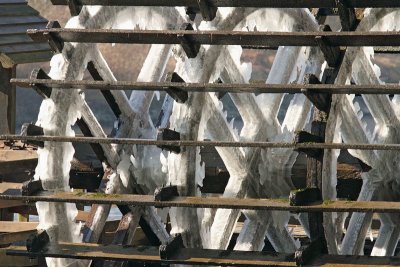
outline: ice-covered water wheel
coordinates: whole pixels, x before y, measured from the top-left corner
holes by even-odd
[[[387,143],[399,143],[397,130],[399,126],[398,95],[391,100],[387,95],[361,95],[373,117],[375,128],[372,134],[367,130],[364,115],[358,104],[353,101],[354,95],[334,97],[330,120],[328,124],[331,129],[341,120],[340,131],[344,142]],[[359,158],[372,167],[371,171],[362,174],[363,184],[358,200],[362,201],[371,200],[398,201],[398,183],[396,175],[398,167],[398,153],[351,150],[349,152]],[[347,84],[351,78],[358,84],[363,85],[384,83],[380,80],[380,68],[372,62],[374,52],[373,48],[349,48],[335,84]],[[363,254],[364,242],[372,220],[372,214],[358,213],[353,213],[341,245],[340,254]],[[398,215],[380,214],[381,226],[378,237],[372,251],[372,256],[390,256],[394,255],[399,236],[398,228],[394,226],[398,224]],[[395,18],[399,15],[399,11],[395,9],[372,9],[365,12],[365,16],[358,26],[357,31],[390,31],[398,29],[399,23]],[[327,139],[332,141],[332,136],[328,134]]]
[[[196,140],[206,138],[228,141],[292,141],[297,130],[302,130],[308,125],[312,106],[304,94],[295,95],[291,101],[282,124],[277,119],[284,94],[229,94],[244,124],[239,134],[223,113],[223,104],[215,93],[188,93],[188,98],[181,102],[165,101],[164,125],[180,133],[181,139]],[[152,194],[156,188],[166,184],[176,185],[181,196],[198,196],[204,174],[198,147],[181,147],[180,153],[171,153],[152,146],[109,145],[102,144],[103,161],[108,180],[105,193]],[[184,246],[194,248],[226,249],[241,211],[247,217],[236,243],[235,250],[262,250],[266,236],[276,251],[292,253],[300,247],[287,228],[290,213],[279,211],[246,211],[223,209],[170,208],[171,234],[182,234]],[[286,198],[294,187],[289,175],[297,155],[292,149],[221,148],[217,150],[230,174],[223,196],[238,198]],[[175,72],[187,83],[212,83],[219,79],[226,83],[248,83],[251,75],[251,64],[241,62],[242,48],[237,46],[202,46],[191,55],[179,45],[152,45],[137,81],[148,82],[159,81],[164,74],[167,61],[173,55],[176,60]],[[326,143],[339,139],[339,128],[344,142],[355,143],[361,140],[365,143],[377,142],[398,143],[396,131],[399,127],[398,111],[391,102],[398,103],[397,96],[392,101],[386,96],[363,96],[376,121],[375,137],[371,137],[362,125],[363,119],[351,96],[334,96],[327,127]],[[71,18],[65,28],[95,29],[100,28],[125,29],[177,29],[190,20],[183,8],[165,7],[116,7],[84,6],[78,16]],[[288,32],[318,31],[318,24],[308,9],[219,8],[214,20],[197,22],[193,30],[280,31]],[[71,126],[80,118],[93,137],[107,137],[80,90],[66,90],[53,88],[49,98],[43,101],[37,124],[44,128],[45,135],[74,136]],[[77,210],[74,204],[48,203],[39,202],[37,206],[41,229],[46,229],[52,242],[98,242],[110,210],[110,205],[93,205],[83,236],[78,225],[74,222]],[[67,80],[80,80],[88,66],[91,73],[106,81],[115,81],[114,76],[95,44],[65,43],[61,52],[53,57],[49,75],[52,79]],[[306,74],[320,75],[325,68],[323,55],[318,47],[279,47],[266,83],[302,83]],[[156,139],[156,130],[149,117],[149,109],[154,93],[134,91],[129,100],[123,91],[110,91],[109,97],[116,103],[119,123],[117,137],[143,138]],[[398,156],[394,152],[350,151],[374,169],[364,175],[364,184],[359,200],[381,199],[395,200],[396,179],[385,178],[398,171],[395,163]],[[45,147],[39,150],[39,162],[35,179],[41,179],[46,190],[68,191],[69,170],[74,151],[70,143],[45,142]],[[330,213],[324,215],[324,226],[330,253],[355,254],[360,253],[371,218],[368,214],[353,213],[343,243],[337,236],[341,233],[340,214]],[[367,50],[352,49],[348,49],[335,84],[344,84],[352,79],[358,84],[380,82]],[[165,244],[170,237],[161,218],[166,215],[152,207],[141,208],[129,206],[132,222],[131,229],[135,229],[141,216],[160,241]],[[393,255],[399,235],[395,226],[399,216],[381,216],[382,227],[373,251],[373,255]],[[359,31],[396,29],[396,10],[378,9],[369,12],[359,26]],[[329,151],[325,154],[322,178],[322,192],[325,199],[335,199],[337,152]],[[87,266],[87,261],[47,258],[47,266]],[[299,219],[307,230],[306,220],[300,215]]]
[[[215,140],[290,140],[295,130],[303,128],[307,121],[310,105],[303,95],[296,96],[287,113],[299,115],[296,120],[285,120],[284,125],[280,126],[276,118],[283,95],[256,96],[252,94],[232,94],[231,97],[239,111],[244,124],[241,134],[237,134],[222,112],[222,104],[213,93],[192,93],[185,104],[174,103],[170,123],[170,127],[180,132],[184,139],[199,139],[205,133]],[[129,146],[117,146],[101,145],[106,159],[105,163],[109,176],[105,193],[128,193],[133,192],[152,193],[156,187],[168,183],[178,186],[181,195],[198,195],[197,184],[202,180],[198,148],[185,148],[178,154],[162,154],[161,150],[147,147],[133,148]],[[268,155],[258,149],[218,149],[232,177],[225,191],[225,196],[244,197],[248,195],[256,197],[280,197],[287,196],[292,186],[288,176],[276,187],[271,190],[272,176],[280,172],[289,171],[294,162],[295,154],[282,153],[281,164],[272,169],[268,167]],[[177,28],[188,19],[175,8],[84,7],[78,16],[67,22],[66,28],[134,28],[137,24],[140,29],[170,29]],[[203,30],[216,28],[226,30],[257,29],[264,31],[285,31],[316,30],[318,26],[308,10],[232,8],[221,8],[214,21],[200,24],[198,28]],[[186,82],[211,82],[220,77],[226,82],[248,82],[252,66],[240,63],[241,47],[201,47],[196,59],[188,59],[178,46],[175,55],[177,60],[176,71]],[[198,217],[194,209],[175,208],[170,210],[172,233],[183,233],[185,244],[190,247],[226,248],[239,215],[239,211],[200,212]],[[105,134],[79,90],[69,91],[53,88],[51,97],[43,102],[38,122],[44,129],[46,135],[74,135],[71,127],[79,116],[86,123],[93,136],[104,138]],[[81,80],[89,62],[104,80],[116,80],[95,44],[65,43],[62,53],[53,57],[49,76],[54,79]],[[259,218],[260,214],[247,213],[248,220],[237,244],[237,250],[262,249],[264,236],[268,236],[277,251],[293,252],[297,246],[286,228],[288,213],[277,213],[276,219],[265,223]],[[132,137],[155,138],[155,129],[149,118],[148,111],[154,93],[134,92],[129,101],[123,92],[110,91],[120,111],[118,137]],[[319,74],[322,58],[317,49],[295,48],[280,48],[269,78],[267,82],[278,83],[301,82],[306,71]],[[40,150],[37,177],[41,179],[46,189],[67,191],[69,163],[74,153],[71,144],[46,143],[44,149]],[[73,222],[76,212],[74,205],[38,203],[39,216],[41,223],[40,228],[48,229],[52,241],[76,241],[80,239],[78,226]],[[159,81],[163,74],[167,60],[171,54],[169,45],[153,45],[137,81]],[[94,205],[83,237],[85,242],[97,242],[111,207],[104,205]],[[145,210],[131,208],[135,216],[144,216],[161,241],[168,239],[164,226],[152,208]],[[154,160],[152,168],[147,169],[141,164],[151,158],[161,157],[168,158],[162,173],[162,161]],[[47,259],[50,266],[59,266],[69,264],[70,260]],[[257,168],[263,172],[269,181],[260,180]],[[266,18],[276,17],[276,23],[265,23]],[[262,189],[260,195],[254,195],[254,187]],[[257,167],[260,163],[260,152],[264,163]],[[271,105],[260,104],[269,100]],[[250,243],[242,238],[251,238]],[[55,208],[58,212],[48,212]],[[48,167],[43,166],[51,161]]]

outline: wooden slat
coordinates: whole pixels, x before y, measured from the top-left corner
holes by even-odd
[[[207,3],[216,7],[263,7],[286,8],[334,8],[338,6],[334,0],[245,0],[208,0]],[[79,4],[89,5],[128,6],[189,6],[198,7],[198,0],[119,0],[77,0]],[[393,0],[347,0],[346,4],[352,7],[400,7],[400,2]],[[68,5],[68,0],[51,0],[54,5]]]
[[[350,85],[316,84],[262,84],[252,83],[248,84],[192,83],[162,82],[152,82],[108,81],[78,80],[62,80],[40,79],[13,79],[10,81],[20,87],[45,86],[55,88],[61,88],[66,90],[71,89],[100,90],[124,90],[147,91],[168,91],[171,87],[188,92],[209,92],[232,93],[255,93],[259,94],[264,93],[302,93],[307,90],[316,93],[349,94],[400,94],[400,85],[391,83],[384,84],[364,85]]]
[[[2,5],[1,4],[0,12],[0,16],[26,16],[39,15],[39,12],[27,5],[15,4],[17,5],[11,4],[8,5],[6,4]]]
[[[18,222],[12,221],[14,222],[6,221],[0,221],[0,232],[3,233],[10,233],[26,231],[35,230],[38,225],[38,222]]]
[[[253,252],[235,251],[213,250],[186,248],[181,249],[173,256],[171,260],[166,260],[162,261],[159,256],[159,252],[158,247],[146,247],[142,246],[136,247],[123,247],[115,245],[101,246],[94,244],[59,243],[59,244],[50,246],[44,253],[27,253],[26,248],[19,246],[12,246],[6,253],[10,255],[24,255],[86,259],[117,260],[124,260],[144,262],[162,262],[172,264],[186,264],[191,265],[198,264],[202,265],[225,266],[296,266],[292,254],[281,254],[266,252]]]
[[[106,43],[129,43],[152,44],[180,44],[183,37],[186,38],[194,44],[228,45],[263,46],[267,47],[290,46],[318,46],[316,39],[323,38],[327,45],[336,46],[400,46],[400,32],[395,31],[379,32],[251,32],[229,31],[198,31],[176,30],[126,30],[104,29],[79,29],[54,28],[50,29],[36,29],[28,30],[28,34],[34,39],[38,41],[46,41],[45,33],[51,34],[62,40],[69,42]]]
[[[0,0],[0,6],[7,5],[27,5],[27,1],[25,0]]]
[[[8,162],[17,160],[36,159],[38,158],[36,150],[4,150],[0,149],[0,162]]]
[[[7,54],[8,57],[16,64],[32,63],[39,62],[45,62],[50,61],[51,57],[52,59],[53,53],[50,51],[41,51],[37,52],[26,52],[28,53]]]
[[[0,267],[11,267],[16,266],[20,267],[29,266],[37,266],[37,260],[26,257],[22,257],[12,256],[6,255],[6,250],[9,248],[0,248]]]
[[[91,259],[110,260],[127,260],[135,262],[160,262],[168,264],[173,264],[227,266],[296,266],[292,254],[288,254],[261,252],[230,251],[183,248],[178,251],[172,256],[170,260],[161,260],[158,254],[158,247],[148,247],[144,246],[132,247],[123,247],[114,245],[104,246],[93,244],[60,243],[51,246],[43,252],[27,252],[25,247],[21,246],[12,246],[7,251],[7,255],[34,256],[39,256],[63,258]],[[383,267],[396,266],[400,266],[400,257],[394,257],[349,256],[334,255],[321,255],[314,261],[305,266],[344,267],[365,266],[379,266]]]
[[[43,18],[39,16],[14,16],[10,17],[8,16],[6,17],[0,17],[0,25],[22,24],[47,23],[47,21]]]
[[[0,246],[2,245],[6,245],[19,241],[27,241],[25,240],[29,238],[29,236],[36,232],[36,231],[35,227],[34,229],[16,232],[10,233],[0,233]]]
[[[26,34],[27,30],[33,28],[38,29],[36,28],[43,29],[46,27],[46,23],[32,23],[34,24],[30,24],[14,25],[15,26],[7,25],[0,25],[0,38],[3,38],[11,34]]]
[[[153,195],[136,195],[112,194],[110,195],[97,193],[63,192],[52,194],[46,194],[44,191],[44,195],[36,196],[31,196],[9,195],[0,194],[1,203],[8,203],[8,201],[33,202],[49,202],[95,204],[137,205],[138,206],[154,206],[159,208],[168,207],[214,208],[229,209],[269,210],[275,210],[297,212],[359,212],[382,213],[400,213],[400,202],[366,201],[329,201],[314,203],[307,206],[290,206],[288,199],[253,199],[247,198],[243,199],[214,197],[176,197],[171,200],[165,201],[155,201]]]
[[[20,206],[24,203],[22,202],[17,200],[14,200],[10,201],[0,201],[0,209],[15,207]]]
[[[22,183],[15,183],[5,182],[1,182],[0,185],[0,193],[3,194],[9,192],[16,191],[20,192],[20,191],[22,187]],[[1,233],[1,229],[0,230]],[[1,228],[1,225],[0,227]]]
[[[16,34],[0,38],[0,46],[3,45],[8,45],[26,43],[33,43],[32,39],[28,36],[25,34]]]
[[[5,45],[1,45],[0,47],[0,51],[1,53],[10,54],[25,53],[30,52],[34,53],[35,52],[50,51],[50,46],[46,43],[36,43],[33,42],[29,43],[19,44]]]
[[[0,221],[0,245],[9,244],[18,241],[25,241],[29,236],[35,232],[38,225],[38,222],[18,222],[12,221],[14,222],[6,221]]]

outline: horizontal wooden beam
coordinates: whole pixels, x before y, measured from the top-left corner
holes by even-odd
[[[261,83],[239,84],[213,83],[189,83],[167,82],[153,82],[107,81],[79,80],[67,80],[29,79],[12,79],[11,83],[24,88],[36,86],[45,86],[54,88],[71,89],[100,90],[123,90],[146,91],[167,91],[173,88],[188,92],[208,92],[231,93],[286,93],[320,93],[343,94],[400,94],[400,84],[394,84],[354,85],[311,84],[269,84]]]
[[[51,202],[93,204],[110,204],[123,205],[146,206],[154,206],[158,208],[169,207],[213,208],[230,209],[263,210],[274,210],[296,212],[349,212],[394,213],[400,213],[400,202],[366,201],[332,201],[316,202],[306,206],[290,206],[288,199],[253,199],[247,198],[243,199],[214,197],[175,197],[170,200],[162,201],[156,201],[152,195],[114,194],[87,193],[75,192],[62,192],[53,194],[44,192],[42,195],[34,196],[25,196],[0,194],[0,203],[6,204],[10,201],[23,203],[36,202]]]
[[[337,4],[335,0],[245,0],[247,1],[239,0],[208,0],[209,6],[220,7],[250,7],[283,8],[336,8]],[[92,5],[115,6],[185,6],[198,7],[198,0],[172,0],[168,1],[164,0],[76,0],[77,3],[81,5]],[[362,8],[371,7],[400,7],[400,3],[398,1],[388,0],[347,0],[346,3],[349,7],[364,7]],[[50,0],[55,5],[68,5],[68,0]]]
[[[31,29],[26,32],[36,41],[43,42],[47,41],[50,36],[56,40],[68,42],[95,43],[125,43],[156,44],[180,44],[183,37],[195,44],[220,45],[272,46],[270,47],[287,46],[318,46],[317,40],[322,39],[327,46],[400,46],[400,32],[389,31],[385,32],[252,32],[230,31],[201,31],[179,30],[128,30],[106,29],[78,29],[56,28],[48,29]]]
[[[61,142],[86,143],[113,144],[151,145],[160,146],[173,146],[196,147],[247,147],[267,149],[275,148],[300,149],[310,148],[317,149],[344,149],[367,150],[398,151],[400,150],[400,144],[358,144],[354,143],[350,144],[342,143],[305,143],[283,142],[251,142],[246,141],[242,142],[226,141],[207,141],[185,140],[160,140],[146,139],[124,138],[113,138],[81,137],[59,136],[31,136],[9,135],[0,135],[0,140],[31,140],[38,141]]]
[[[22,246],[11,246],[7,251],[7,255],[37,257],[73,258],[78,259],[91,259],[121,261],[142,262],[150,262],[170,264],[200,265],[223,266],[296,266],[293,254],[287,254],[271,252],[237,251],[216,250],[192,248],[182,248],[173,255],[171,259],[166,260],[162,260],[159,255],[158,247],[139,246],[135,247],[112,245],[105,246],[94,244],[62,243],[55,245],[49,246],[46,250],[38,252],[27,252],[26,248]],[[379,266],[383,267],[396,266],[400,266],[400,262],[398,257],[381,257],[359,256],[322,255],[315,260],[304,266],[344,267],[357,266]]]
[[[291,254],[279,254],[272,252],[252,252],[238,251],[210,250],[194,248],[182,248],[173,255],[171,259],[167,260],[161,260],[158,247],[143,247],[145,246],[132,247],[113,245],[104,246],[93,244],[59,243],[60,244],[50,246],[43,252],[27,252],[25,247],[19,246],[11,246],[7,252],[8,255],[21,256],[70,258],[85,259],[114,260],[140,262],[161,262],[171,264],[200,265],[227,266],[296,266],[293,255]]]

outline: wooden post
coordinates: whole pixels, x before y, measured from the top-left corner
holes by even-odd
[[[10,79],[14,78],[16,75],[16,67],[8,68],[3,68],[0,63],[0,133],[15,133],[16,109],[16,91],[15,86],[10,83]]]
[[[0,63],[0,134],[15,133],[15,126],[16,104],[16,92],[15,87],[10,83],[10,79],[15,77],[16,71],[15,66],[11,68],[3,68]],[[0,220],[5,221],[13,221],[13,213],[8,212],[7,209],[2,209],[0,212]]]

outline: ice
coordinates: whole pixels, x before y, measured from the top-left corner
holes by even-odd
[[[181,134],[181,140],[188,140],[255,141],[292,142],[296,131],[309,127],[312,104],[302,94],[294,95],[284,113],[283,123],[278,122],[278,116],[285,94],[229,94],[239,113],[244,125],[240,132],[235,129],[233,118],[229,123],[222,103],[214,93],[190,93],[186,103],[177,103],[166,97],[161,124],[155,126],[149,116],[149,109],[155,93],[147,91],[134,91],[129,98],[122,91],[111,91],[112,96],[122,113],[115,124],[115,137],[155,139],[158,126],[173,129]],[[186,247],[222,249],[227,248],[241,212],[245,215],[246,220],[237,240],[235,250],[262,250],[266,236],[276,251],[292,253],[301,245],[288,230],[289,213],[276,211],[251,211],[180,208],[163,209],[130,207],[135,216],[144,218],[161,241],[165,242],[169,237],[165,225],[169,214],[172,234],[181,232]],[[198,147],[182,147],[180,154],[164,151],[154,146],[110,145],[102,144],[106,159],[103,165],[108,175],[105,193],[128,193],[153,194],[156,188],[167,184],[176,185],[181,196],[200,196],[206,171]],[[229,148],[218,147],[217,150],[231,176],[222,197],[246,198],[287,198],[293,188],[291,172],[298,153],[289,149]],[[249,83],[252,73],[252,62],[241,62],[242,50],[241,46],[202,46],[196,58],[188,58],[180,45],[168,45],[154,44],[150,49],[137,80],[139,82],[159,82],[165,76],[166,66],[172,55],[176,61],[175,71],[188,83],[214,83],[219,77],[225,83]],[[327,127],[326,142],[367,143],[399,143],[400,138],[396,130],[400,128],[398,97],[391,100],[385,96],[362,96],[375,121],[373,136],[365,127],[365,116],[352,95],[335,95]],[[65,27],[78,28],[153,29],[176,29],[189,20],[183,7],[116,7],[84,6],[79,16],[70,19]],[[194,30],[291,31],[318,31],[318,24],[308,9],[292,9],[220,8],[214,21],[194,23]],[[94,136],[107,137],[79,90],[65,90],[53,89],[52,96],[42,102],[37,124],[43,127],[46,135],[75,136],[71,127],[79,117],[84,120]],[[279,47],[266,83],[275,84],[303,83],[306,74],[312,73],[319,77],[327,66],[319,48],[301,47]],[[400,172],[400,156],[392,152],[350,150],[349,152],[371,166],[373,170],[363,174],[364,184],[359,200],[370,200],[377,196],[391,201],[399,182],[389,174]],[[92,62],[104,81],[117,80],[95,44],[66,43],[63,52],[53,57],[49,75],[55,79],[82,79],[88,62]],[[68,184],[70,165],[74,152],[72,144],[46,142],[44,148],[38,151],[39,158],[35,179],[42,179],[45,189],[57,191],[70,191]],[[353,213],[342,244],[340,238],[345,218],[344,214],[330,213],[324,215],[324,229],[331,238],[327,241],[331,253],[360,254],[372,215]],[[78,209],[72,204],[37,203],[40,223],[38,227],[49,230],[51,241],[81,242],[80,225],[74,222]],[[380,79],[381,71],[373,62],[373,48],[349,48],[337,79],[336,84],[349,84],[352,79],[358,84],[383,83]],[[400,11],[392,9],[367,10],[358,31],[398,29]],[[400,233],[393,227],[399,223],[398,217],[381,215],[382,227],[372,255],[392,255]],[[322,191],[324,199],[336,200],[336,168],[339,151],[333,150],[325,153]],[[83,242],[98,242],[110,210],[110,205],[99,205],[91,211],[91,221]],[[88,266],[87,261],[47,259],[48,266]],[[304,216],[298,216],[307,233],[308,231]],[[157,91],[156,97],[159,102],[160,95]]]

